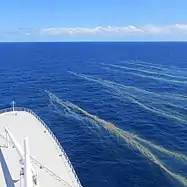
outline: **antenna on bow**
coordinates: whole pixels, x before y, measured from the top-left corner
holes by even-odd
[[[11,102],[12,108],[13,112],[15,109],[15,104],[16,104],[14,100]]]

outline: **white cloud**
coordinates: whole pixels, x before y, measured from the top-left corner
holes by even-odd
[[[42,34],[51,35],[106,35],[104,34],[111,35],[125,35],[137,33],[141,33],[144,31],[134,26],[130,25],[131,26],[117,27],[108,26],[106,27],[100,27],[102,26],[91,28],[52,28],[42,29],[41,32]]]
[[[126,36],[131,35],[135,36],[140,35],[178,35],[183,34],[187,35],[187,24],[176,24],[172,25],[167,25],[161,26],[151,25],[137,26],[131,25],[118,27],[112,26],[108,26],[104,27],[100,26],[91,28],[82,27],[76,28],[78,27],[72,28],[45,28],[40,30],[40,33],[44,35],[59,36],[68,35],[72,36],[73,35],[88,35],[115,36]]]
[[[32,33],[28,32],[24,34],[27,36],[30,36],[31,34]]]

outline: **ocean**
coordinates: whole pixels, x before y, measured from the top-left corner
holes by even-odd
[[[74,42],[66,43],[0,43],[0,109],[10,107],[11,100],[15,100],[17,106],[28,107],[41,117],[57,137],[72,163],[83,187],[176,187],[187,186],[187,59],[187,43],[179,42]]]

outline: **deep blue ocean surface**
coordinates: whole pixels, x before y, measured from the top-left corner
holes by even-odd
[[[89,187],[178,187],[187,185],[187,130],[187,43],[111,43],[104,43],[0,43],[0,108],[9,107],[12,100],[16,101],[17,106],[23,106],[31,109],[41,117],[51,129],[59,140],[71,161],[83,186]]]

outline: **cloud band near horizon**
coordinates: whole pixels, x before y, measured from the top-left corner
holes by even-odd
[[[137,36],[156,35],[187,35],[187,24],[172,24],[174,25],[170,25],[158,26],[154,25],[136,26],[132,25],[116,27],[111,26],[103,27],[99,26],[99,27],[88,28],[84,27],[74,28],[44,28],[39,31],[40,35],[57,36],[72,36],[83,35],[90,36],[88,35],[95,36],[129,36],[127,35],[133,36]]]

